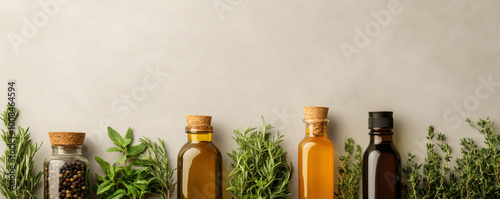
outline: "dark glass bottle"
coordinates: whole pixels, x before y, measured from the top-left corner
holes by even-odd
[[[401,170],[401,162],[399,153],[392,141],[393,129],[393,112],[369,112],[370,143],[365,152],[363,158],[363,199],[402,199]]]
[[[178,156],[178,165],[177,169],[178,179],[178,199],[195,199],[199,198],[208,199],[222,199],[222,157],[220,152],[212,142],[212,135],[211,116],[188,115],[186,118],[188,124],[186,128],[186,132],[188,135],[188,141],[181,149]]]

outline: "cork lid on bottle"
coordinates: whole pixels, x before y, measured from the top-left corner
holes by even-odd
[[[327,115],[328,117],[328,107],[322,107],[311,106],[307,107],[304,107],[305,118],[304,120],[307,124],[309,133],[311,133],[316,136],[325,136],[326,134],[326,126],[327,126],[326,122],[328,122]]]
[[[328,107],[324,107],[308,106],[309,107],[304,107],[305,119],[306,121],[315,120],[323,121],[327,120],[328,112],[329,108]]]
[[[72,146],[83,145],[85,138],[85,133],[81,132],[48,132],[50,140],[52,146]]]
[[[189,131],[190,133],[203,132],[210,132],[212,131],[211,120],[212,117],[210,116],[196,115],[186,115],[186,120],[187,124],[186,131]]]

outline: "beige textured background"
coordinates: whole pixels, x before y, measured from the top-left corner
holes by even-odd
[[[393,110],[395,117],[395,142],[405,161],[408,151],[422,155],[427,126],[433,124],[441,132],[445,132],[457,155],[459,138],[466,136],[481,137],[461,120],[465,117],[476,118],[489,116],[500,123],[500,33],[500,3],[496,1],[432,1],[428,0],[372,1],[326,1],[278,0],[274,1],[224,0],[186,1],[182,0],[144,1],[64,1],[42,0],[38,1],[0,1],[0,81],[3,85],[0,104],[6,104],[6,81],[16,80],[18,108],[22,110],[18,123],[25,127],[30,126],[34,142],[45,142],[36,159],[39,171],[43,160],[50,155],[48,131],[86,131],[87,135],[85,156],[92,160],[92,173],[101,171],[93,159],[97,155],[114,162],[120,155],[103,152],[113,144],[106,137],[105,128],[108,124],[123,134],[130,125],[137,136],[161,137],[166,140],[171,160],[174,165],[179,148],[186,142],[184,114],[205,114],[213,116],[214,142],[224,154],[237,146],[230,138],[235,128],[260,125],[260,114],[286,135],[283,145],[288,152],[288,157],[297,167],[297,145],[304,136],[303,105],[330,106],[329,136],[336,147],[336,156],[342,153],[344,140],[351,136],[364,148],[368,145],[367,112],[374,110]],[[297,198],[297,170],[293,172],[293,198]],[[229,158],[224,155],[225,173],[229,172]],[[42,186],[38,186],[37,195],[42,198]],[[223,198],[231,198],[228,192]]]

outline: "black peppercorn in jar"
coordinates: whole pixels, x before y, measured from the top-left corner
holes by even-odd
[[[82,155],[83,143],[85,137],[85,133],[67,132],[49,132],[49,135],[52,147],[52,155],[44,161],[44,199],[89,199],[89,160]]]

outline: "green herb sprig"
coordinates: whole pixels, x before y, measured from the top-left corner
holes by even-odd
[[[132,168],[132,165],[135,164],[134,160],[146,150],[147,146],[143,143],[136,145],[131,145],[133,138],[133,134],[131,128],[128,129],[124,137],[110,127],[108,127],[108,137],[115,143],[117,147],[112,147],[107,150],[109,152],[121,152],[123,155],[117,162],[112,165],[99,157],[95,158],[106,175],[103,178],[96,173],[96,177],[97,183],[94,187],[99,198],[108,199],[119,199],[123,198],[134,199],[141,199],[152,193],[155,188],[158,184],[157,179],[152,176],[149,168]],[[132,162],[132,164],[126,164],[130,162]]]
[[[292,166],[291,161],[288,165],[286,158],[286,153],[280,145],[284,136],[278,133],[277,137],[270,138],[270,130],[274,127],[270,124],[266,124],[264,118],[262,118],[263,123],[259,131],[252,127],[248,128],[242,132],[238,129],[234,130],[235,136],[232,138],[238,143],[238,148],[227,154],[235,163],[232,164],[233,169],[229,175],[229,182],[230,186],[226,189],[231,191],[238,199],[256,198],[264,198],[268,199],[281,198],[288,198],[292,193],[287,189],[291,179]]]
[[[5,153],[0,158],[2,164],[0,167],[0,193],[8,199],[37,199],[34,195],[36,186],[44,173],[40,171],[34,175],[33,168],[35,164],[34,157],[40,148],[42,144],[34,143],[32,142],[30,133],[28,133],[29,127],[25,129],[18,125],[17,132],[12,137],[8,130],[2,130],[2,139],[6,145]],[[1,114],[1,118],[3,121],[6,128],[8,129],[9,121],[15,121],[19,115],[19,111],[16,107],[7,106],[7,109]],[[11,148],[15,149],[15,153],[11,154]],[[14,179],[11,178],[12,171],[14,171]],[[12,187],[11,181],[14,183]]]
[[[456,159],[457,166],[453,170],[447,165],[451,160],[451,148],[448,144],[444,142],[445,138],[444,134],[437,134],[436,140],[433,126],[429,126],[427,138],[427,156],[424,163],[420,164],[415,161],[416,156],[409,153],[406,169],[404,170],[407,180],[406,189],[408,198],[412,199],[429,198],[463,198],[467,199],[480,198],[500,198],[500,135],[496,133],[493,124],[489,119],[484,120],[480,119],[475,125],[468,117],[466,120],[470,126],[476,129],[484,136],[487,147],[478,147],[472,138],[462,138],[460,144],[462,157]],[[443,156],[435,151],[435,142],[440,149]]]
[[[151,173],[157,180],[159,184],[157,188],[153,190],[153,194],[159,195],[163,199],[170,199],[172,193],[176,184],[173,178],[173,176],[175,169],[172,169],[169,164],[168,157],[167,157],[165,144],[163,140],[158,138],[159,144],[150,140],[151,139],[147,137],[139,139],[141,143],[147,146],[148,150],[148,154],[142,154],[141,159],[137,159],[135,165],[138,166],[142,166],[148,168],[151,172]]]
[[[346,152],[346,155],[340,156],[341,165],[338,169],[340,176],[338,179],[337,191],[338,192],[334,194],[340,199],[359,199],[359,192],[361,177],[362,170],[361,159],[361,149],[360,145],[355,145],[353,138],[348,138],[345,144],[344,148]],[[354,163],[351,163],[351,156],[354,152]]]

